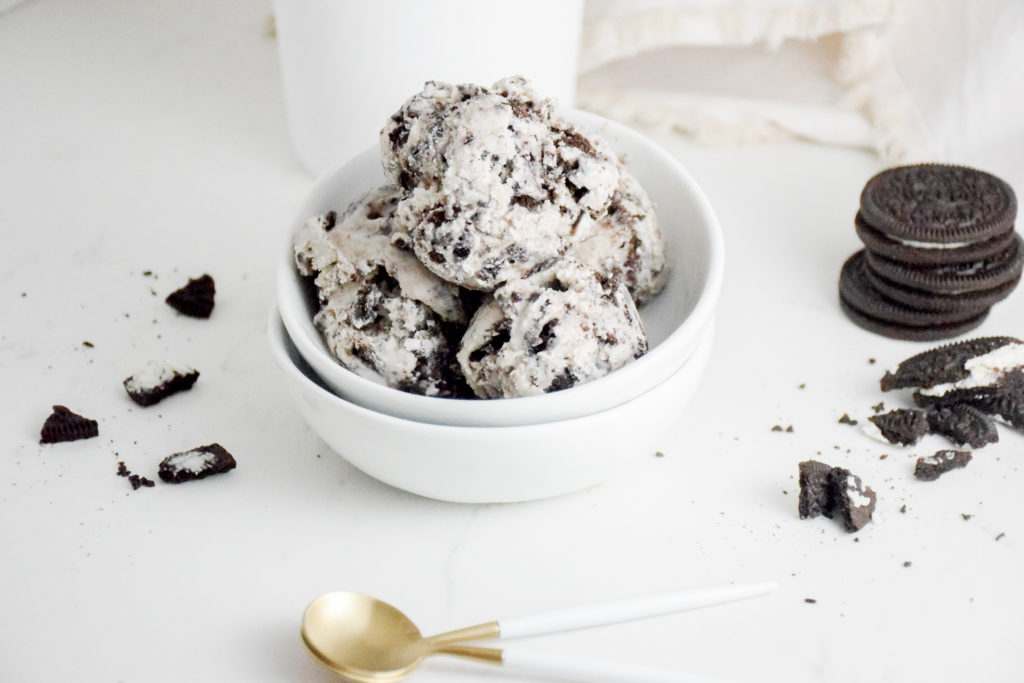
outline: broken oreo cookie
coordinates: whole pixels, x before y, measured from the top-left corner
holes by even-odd
[[[871,519],[876,503],[876,493],[869,487],[864,485],[860,478],[844,468],[831,466],[814,460],[799,462],[799,477],[800,491],[798,509],[801,518],[810,518],[821,514],[829,518],[837,518],[847,532],[854,532],[864,527]]]
[[[998,442],[998,432],[992,419],[973,406],[964,404],[956,404],[949,407],[943,407],[928,413],[928,424],[931,433],[942,434],[958,445],[969,445],[973,448],[980,448],[990,443]]]
[[[943,474],[954,469],[965,467],[973,459],[969,451],[941,450],[931,456],[918,458],[915,466],[914,475],[918,480],[927,481],[932,481],[937,479]]]
[[[215,291],[215,284],[213,278],[207,273],[198,278],[190,279],[186,285],[172,293],[165,299],[166,303],[179,312],[190,317],[209,318],[214,307]]]
[[[173,394],[190,389],[199,377],[199,372],[193,368],[165,363],[150,362],[141,370],[124,380],[123,384],[128,394],[134,402],[141,406],[150,406]]]
[[[98,436],[98,422],[73,412],[63,405],[54,405],[52,414],[47,417],[41,430],[40,444],[46,444],[79,440]]]
[[[911,409],[895,409],[886,413],[868,417],[868,423],[864,427],[865,432],[870,436],[892,443],[906,446],[914,444],[929,431],[929,421],[924,411]]]
[[[187,451],[173,454],[165,458],[159,465],[158,474],[163,481],[170,483],[181,483],[204,478],[229,471],[236,467],[236,462],[234,458],[228,451],[218,444],[214,443]]]

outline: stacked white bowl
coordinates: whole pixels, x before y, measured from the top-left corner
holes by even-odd
[[[591,114],[573,111],[567,118],[599,132],[621,156],[653,200],[665,242],[670,273],[665,289],[639,311],[651,345],[647,354],[603,378],[542,396],[485,400],[437,398],[403,392],[358,376],[338,363],[311,322],[317,305],[295,267],[290,238],[309,217],[344,208],[368,190],[385,183],[377,148],[370,149],[319,178],[289,228],[278,273],[277,304],[270,318],[269,333],[273,353],[307,422],[330,447],[361,470],[393,486],[428,497],[459,502],[512,502],[563,494],[603,482],[639,458],[652,456],[666,431],[673,426],[696,391],[711,350],[715,307],[722,280],[724,256],[721,232],[713,210],[697,184],[675,158],[636,131]]]

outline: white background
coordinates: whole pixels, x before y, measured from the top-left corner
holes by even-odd
[[[881,371],[928,345],[886,340],[851,325],[838,310],[835,285],[841,264],[858,246],[852,223],[861,186],[880,166],[868,154],[801,144],[715,150],[660,136],[706,189],[726,231],[727,271],[713,356],[699,396],[684,410],[661,451],[622,478],[578,494],[524,505],[456,505],[421,499],[374,482],[328,451],[301,421],[270,358],[264,334],[283,229],[311,182],[292,155],[286,133],[274,41],[264,33],[267,2],[35,0],[0,15],[0,474],[0,681],[329,681],[298,641],[298,621],[307,602],[330,589],[350,589],[375,594],[405,609],[426,633],[593,600],[749,580],[778,579],[779,593],[756,601],[522,643],[522,647],[707,673],[735,681],[1020,681],[1024,675],[1021,574],[1024,565],[1024,438],[1007,428],[966,467],[929,484],[912,480],[913,458],[947,445],[936,438],[907,451],[872,442],[837,418],[867,413],[871,404],[906,405],[908,398],[878,393]],[[879,493],[876,521],[852,536],[827,519],[800,521],[796,512],[797,462],[814,457],[851,468]],[[160,458],[214,440],[236,455],[238,470],[200,482],[131,491],[116,462],[153,479]],[[120,382],[151,358],[191,364],[203,374],[192,391],[145,410],[129,402]],[[39,428],[55,402],[100,421],[99,439],[39,446]],[[217,305],[210,320],[182,318],[162,302],[165,295],[204,271],[217,279]],[[502,672],[437,658],[415,674],[418,681],[519,680]],[[1020,292],[995,309],[978,334],[1024,334]]]

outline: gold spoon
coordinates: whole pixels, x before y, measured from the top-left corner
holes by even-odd
[[[301,632],[304,643],[314,657],[327,668],[356,683],[392,683],[407,677],[428,655],[443,654],[467,658],[536,674],[579,677],[590,682],[611,681],[694,683],[711,681],[705,677],[536,653],[504,650],[461,644],[468,641],[531,636],[615,623],[709,606],[766,594],[778,588],[774,582],[768,582],[662,594],[557,610],[531,616],[489,622],[428,637],[424,637],[408,617],[389,604],[367,595],[344,591],[325,594],[312,602],[304,614]]]

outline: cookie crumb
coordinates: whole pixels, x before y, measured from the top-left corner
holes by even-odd
[[[82,346],[89,348],[94,348],[94,344],[91,341],[85,340],[82,342]]]
[[[884,402],[879,402],[879,403],[872,406],[871,405],[872,410],[874,413],[878,413],[882,412],[885,408],[885,406]]]
[[[904,561],[903,563],[903,567],[908,568],[912,566],[912,565],[911,561]]]
[[[847,413],[845,413],[839,418],[838,423],[841,424],[854,425],[858,424],[858,421],[854,419],[851,419]]]
[[[816,604],[817,600],[813,598],[804,598],[804,602],[807,604]]]
[[[772,425],[771,430],[773,432],[782,432],[783,430],[782,426],[777,424],[773,426]]]
[[[971,514],[965,513],[961,513],[961,516],[964,521],[968,521],[974,516]]]
[[[654,457],[660,458],[664,457],[664,453],[661,451],[656,451],[654,455],[656,456]]]
[[[1006,534],[1004,532],[1000,532],[995,538],[996,539],[993,540],[998,541],[1005,537]]]

